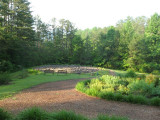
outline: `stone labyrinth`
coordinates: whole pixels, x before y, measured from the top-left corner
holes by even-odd
[[[100,69],[96,67],[87,67],[89,66],[85,67],[87,66],[72,65],[44,65],[46,66],[42,66],[34,68],[34,69],[42,71],[49,70],[53,70],[54,72],[58,72],[60,70],[66,70],[68,74],[69,73],[79,73],[77,74],[86,73],[91,73],[96,72]]]

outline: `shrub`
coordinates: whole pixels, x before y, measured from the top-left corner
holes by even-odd
[[[84,92],[87,94],[93,96],[98,96],[99,95],[99,91],[98,90],[94,88],[89,88],[91,89],[88,89]]]
[[[155,70],[151,73],[155,75],[160,75],[160,71],[159,70]]]
[[[136,104],[134,103],[143,104],[149,104],[146,102],[148,102],[146,97],[145,97],[141,95],[135,95],[129,94],[131,95],[126,96],[128,95],[124,96],[124,100],[128,102],[132,103]]]
[[[150,75],[147,75],[145,80],[146,82],[146,83],[150,84],[155,82],[155,76],[152,74],[148,74]]]
[[[7,120],[11,119],[11,115],[6,111],[1,108],[0,109],[0,120]]]
[[[133,103],[144,104],[148,103],[147,102],[147,98],[141,95],[135,95],[137,96],[133,96]]]
[[[144,79],[140,80],[136,80],[135,78],[120,78],[120,77],[104,75],[98,79],[94,79],[87,81],[83,81],[79,82],[76,86],[76,89],[82,92],[92,96],[96,96],[107,100],[122,101],[131,102],[129,103],[147,104],[158,105],[159,103],[157,99],[153,100],[150,102],[153,97],[160,97],[160,87],[158,83],[156,87],[155,87],[154,83],[149,84],[145,82],[145,80]]]
[[[48,115],[45,111],[35,107],[32,108],[28,109],[27,109],[23,111],[17,116],[16,120],[46,120],[50,118],[49,113]]]
[[[160,86],[156,87],[154,87],[152,91],[152,95],[151,93],[152,97],[158,96],[156,97],[160,97]]]
[[[13,64],[9,61],[2,60],[4,61],[0,61],[0,71],[4,72],[8,72],[13,70]]]
[[[90,83],[89,84],[90,89],[94,89],[98,91],[100,91],[101,90],[103,85],[102,81],[101,81],[97,79],[92,79]]]
[[[125,77],[129,77],[134,78],[137,76],[135,72],[132,70],[128,70],[125,76]]]
[[[139,74],[138,73],[137,78],[144,79],[146,78],[146,75],[144,74]]]
[[[0,85],[10,84],[8,83],[12,81],[8,73],[1,73],[0,76]]]
[[[28,77],[28,71],[24,69],[24,70],[21,71],[19,75],[19,78],[22,79]]]
[[[128,86],[129,90],[130,88],[130,94],[138,95],[141,94],[139,95],[143,95],[147,97],[153,96],[152,95],[152,91],[154,88],[154,84],[148,84],[144,81],[143,80],[139,81],[138,80],[133,82],[129,85]]]
[[[87,81],[82,81],[77,83],[76,88],[78,90],[84,93],[86,92],[86,85],[90,83],[90,80],[85,80]]]
[[[53,113],[51,115],[51,120],[89,120],[81,115],[75,113],[71,111],[69,112],[63,111],[59,111],[61,112]]]
[[[160,98],[159,97],[155,97],[150,100],[151,104],[151,105],[160,106]]]
[[[120,93],[115,93],[114,96],[114,100],[117,101],[124,101],[124,98],[122,94]]]
[[[154,81],[155,87],[156,87],[160,85],[160,77],[157,76],[155,79],[155,83]]]
[[[100,97],[104,99],[110,100],[114,100],[114,93],[110,92],[103,92],[99,94]]]

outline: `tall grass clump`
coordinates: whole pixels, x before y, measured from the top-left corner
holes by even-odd
[[[50,117],[48,113],[41,109],[36,107],[32,107],[34,108],[30,108],[23,111],[17,115],[16,120],[49,120]]]
[[[11,116],[11,114],[10,114],[6,111],[0,108],[0,120],[128,120],[127,118],[123,117],[114,116],[102,115],[97,116],[97,118],[90,119],[84,116],[71,111],[64,111],[64,110],[57,112],[47,112],[39,108],[35,107],[31,108],[29,108],[25,110],[24,110],[17,115],[15,116]]]
[[[11,120],[11,115],[6,111],[4,109],[0,108],[0,120]]]
[[[75,113],[71,111],[67,112],[68,111],[61,111],[59,112],[53,113],[49,116],[51,116],[50,119],[53,120],[89,120],[89,119],[81,115]]]
[[[96,120],[130,120],[128,118],[122,117],[113,116],[103,115],[99,115]]]

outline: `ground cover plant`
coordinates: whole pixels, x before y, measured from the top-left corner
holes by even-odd
[[[134,71],[129,71],[124,74],[123,72],[123,75],[117,76],[107,75],[103,75],[102,77],[95,79],[83,81],[79,82],[76,86],[76,89],[82,92],[92,96],[97,96],[104,99],[118,101],[123,101],[133,103],[144,104],[151,105],[160,106],[160,78],[157,76],[150,74],[145,77],[143,76],[145,75],[134,75],[136,74],[132,72]]]
[[[101,115],[97,116],[97,118],[88,118],[79,114],[74,113],[76,112],[68,111],[64,111],[64,110],[57,112],[47,112],[39,108],[33,107],[35,108],[31,108],[24,110],[17,115],[13,117],[14,116],[10,116],[12,115],[6,111],[2,109],[0,109],[0,114],[1,120],[128,120],[128,118],[115,116]]]
[[[61,74],[62,75],[53,74],[49,73],[45,74],[39,71],[32,71],[30,70],[28,74],[26,71],[27,70],[22,70],[24,71],[20,71],[15,73],[10,74],[10,78],[11,77],[13,81],[12,80],[11,84],[5,85],[0,85],[0,99],[1,99],[12,96],[14,94],[20,91],[31,87],[36,85],[48,82],[52,82],[62,80],[77,79],[81,78],[85,78],[94,77],[89,74],[69,74],[65,75]],[[7,77],[3,76],[0,75],[0,81],[1,79],[4,80],[1,78],[5,78],[5,80],[8,78],[8,74],[6,75]],[[4,81],[7,82],[8,82],[8,81]]]

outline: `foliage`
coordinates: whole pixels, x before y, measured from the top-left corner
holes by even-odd
[[[76,89],[82,92],[92,96],[96,96],[104,99],[118,101],[124,101],[128,102],[141,104],[154,105],[159,106],[160,92],[160,87],[158,83],[155,87],[155,83],[149,84],[144,80],[146,79],[141,79],[131,78],[121,77],[105,75],[97,79],[93,79],[89,81],[83,81],[79,82],[76,86]]]
[[[6,111],[5,110],[0,108],[0,116],[1,120],[10,120],[11,119],[11,115]]]
[[[9,61],[2,60],[4,61],[0,61],[0,71],[5,72],[14,70],[13,69],[13,64]]]
[[[13,71],[18,70],[19,66],[21,68],[47,64],[72,64],[91,65],[110,68],[117,69],[126,69],[130,68],[136,71],[158,74],[158,70],[160,70],[160,63],[158,58],[160,57],[160,45],[159,36],[160,16],[156,13],[148,19],[144,16],[135,18],[129,17],[125,19],[118,22],[116,26],[112,26],[101,28],[94,27],[93,29],[78,30],[71,21],[63,19],[58,20],[54,17],[49,24],[42,21],[39,16],[34,17],[31,15],[30,4],[27,0],[0,0],[1,9],[0,14],[1,15],[0,22],[0,71]]]
[[[156,79],[156,77],[154,75],[150,74],[146,76],[145,82],[149,84],[154,83]]]
[[[9,84],[10,81],[11,83],[12,79],[9,77],[11,76],[7,73],[0,73],[0,85],[4,85]]]
[[[81,115],[75,113],[71,111],[66,112],[68,111],[59,111],[61,112],[52,113],[51,115],[51,119],[56,120],[87,120],[89,119]]]
[[[160,71],[158,70],[153,70],[152,74],[156,75],[160,75]]]
[[[151,105],[160,106],[160,98],[158,97],[154,97],[156,98],[152,98],[151,101]]]
[[[128,118],[122,117],[113,116],[103,115],[99,115],[97,119],[95,120],[128,120]]]
[[[32,107],[34,108],[29,108],[22,111],[17,115],[13,117],[14,116],[11,116],[8,112],[3,110],[3,109],[0,108],[0,116],[1,120],[93,120],[90,118],[88,118],[79,114],[74,113],[76,112],[68,111],[64,111],[64,110],[57,112],[47,112],[42,109],[41,109],[37,107]],[[102,115],[98,115],[97,118],[92,119],[95,120],[128,120],[128,118],[124,117],[114,116]]]
[[[137,76],[135,72],[132,70],[128,70],[125,76],[128,77],[136,78],[135,77]]]
[[[49,119],[49,115],[47,114],[48,113],[38,108],[34,107],[34,108],[27,109],[23,111],[20,113],[19,112],[19,116],[18,114],[16,120],[45,120]]]

